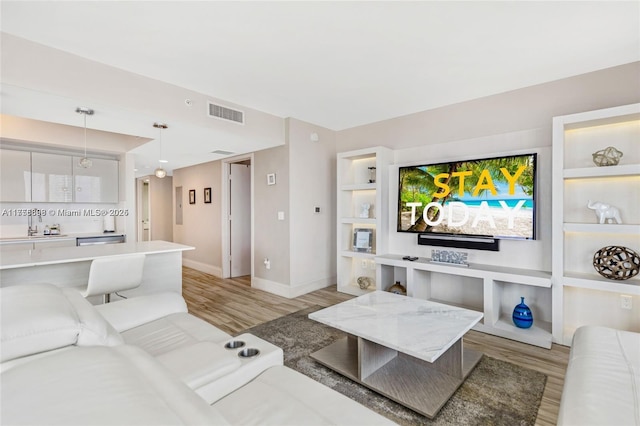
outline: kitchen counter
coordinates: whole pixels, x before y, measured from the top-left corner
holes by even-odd
[[[125,234],[116,232],[112,233],[94,232],[89,233],[65,233],[58,235],[49,235],[37,234],[33,236],[0,237],[0,245],[10,244],[33,243],[55,241],[62,241],[75,240],[78,238],[94,237],[113,236],[125,236]]]
[[[187,250],[193,250],[194,247],[163,241],[150,241],[148,242],[136,242],[117,244],[87,246],[77,247],[64,247],[53,249],[46,249],[26,250],[4,253],[0,259],[0,270],[16,268],[85,261],[92,260],[99,257],[138,253],[150,254],[174,252],[181,252]]]
[[[159,240],[155,241],[116,244],[47,248],[17,251],[4,253],[0,257],[0,286],[4,287],[29,283],[49,283],[62,287],[81,287],[87,284],[91,260],[102,257],[139,253],[146,254],[142,285],[135,289],[119,293],[126,297],[164,291],[182,292],[182,251],[194,250],[194,247]],[[92,303],[99,303],[96,298]],[[113,271],[114,276],[119,271]]]

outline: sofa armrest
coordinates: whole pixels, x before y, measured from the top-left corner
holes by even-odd
[[[640,425],[640,333],[631,332],[596,326],[585,326],[578,329],[574,335],[562,396],[557,425],[581,425]]]
[[[135,297],[128,299],[95,306],[98,311],[119,333],[159,319],[175,313],[187,313],[187,307],[186,303],[180,294],[172,292],[160,293]]]

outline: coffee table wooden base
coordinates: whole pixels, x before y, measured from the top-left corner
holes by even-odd
[[[356,336],[349,335],[312,354],[312,358],[329,368],[405,406],[432,419],[454,393],[481,359],[482,353],[468,349],[463,349],[463,343],[461,338],[433,363],[427,362]]]

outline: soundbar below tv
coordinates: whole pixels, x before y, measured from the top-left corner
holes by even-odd
[[[492,251],[499,251],[499,239],[491,237],[453,235],[431,234],[418,234],[418,245],[429,245],[447,247],[461,248]]]

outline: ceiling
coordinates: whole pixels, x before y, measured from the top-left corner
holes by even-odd
[[[539,2],[522,1],[324,2],[293,2],[135,1],[131,2],[1,1],[1,31],[118,68],[281,117],[291,117],[335,130],[340,130],[640,60],[640,2],[595,1]],[[156,150],[147,148],[151,159]]]

